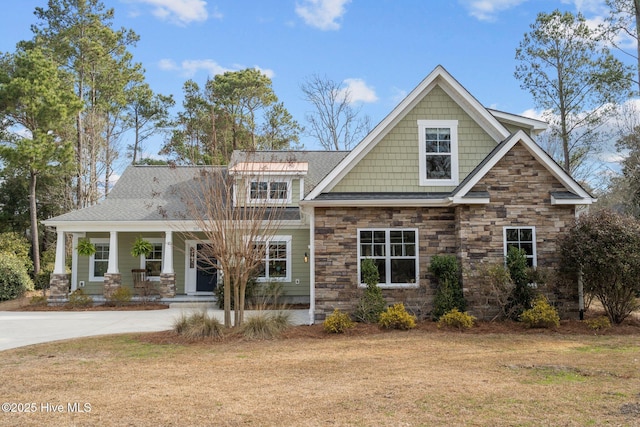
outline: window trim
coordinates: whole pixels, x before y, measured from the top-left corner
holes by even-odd
[[[267,246],[264,260],[266,264],[265,273],[266,271],[266,277],[256,277],[256,282],[264,283],[273,282],[291,282],[292,272],[292,258],[291,254],[292,242],[292,235],[275,235],[269,237],[259,238],[254,240],[255,243],[263,243]],[[277,277],[271,278],[269,274],[268,264],[269,260],[268,255],[269,254],[268,247],[273,242],[285,242],[286,246],[286,275],[283,277]]]
[[[419,186],[450,186],[459,184],[458,127],[458,120],[417,120],[419,136]],[[451,133],[450,147],[451,149],[451,179],[427,179],[426,142],[425,130],[428,128],[449,128]]]
[[[536,230],[536,226],[503,226],[503,250],[505,261],[508,253],[507,230],[532,230],[532,256],[528,256],[526,257],[532,259],[532,265],[535,269],[537,266],[537,251]],[[520,239],[517,243],[521,243]]]
[[[261,203],[276,204],[281,203],[292,204],[292,192],[293,190],[292,179],[288,177],[267,177],[265,178],[253,178],[249,179],[246,188],[246,199],[247,203],[255,203],[253,204]],[[287,186],[287,193],[286,198],[271,198],[271,183],[285,182]],[[251,198],[251,187],[253,183],[259,183],[261,182],[267,182],[267,188],[266,190],[267,196],[266,198]]]
[[[383,282],[378,283],[379,287],[385,289],[410,288],[419,288],[420,273],[419,266],[420,262],[419,245],[419,233],[418,228],[400,228],[396,227],[392,228],[367,228],[357,228],[357,282],[359,288],[366,288],[366,284],[360,283],[361,271],[361,263],[363,259],[368,258],[361,255],[361,232],[366,231],[385,231],[385,268],[386,276]],[[410,231],[414,232],[415,238],[415,256],[411,257],[406,256],[402,257],[391,257],[391,249],[390,234],[391,231]],[[415,283],[391,283],[391,259],[408,259],[414,257],[415,263]]]
[[[148,241],[152,244],[161,244],[160,272],[164,271],[165,245],[164,246],[165,240],[162,238],[150,238],[142,237]],[[146,269],[146,263],[147,259],[145,254],[140,255],[140,269]],[[156,281],[160,281],[160,276],[146,276],[146,280]]]
[[[95,253],[89,256],[89,282],[104,282],[104,276],[95,276]],[[90,241],[93,245],[98,244],[104,245],[105,244],[109,247],[109,251],[111,250],[110,245],[110,238],[91,238]],[[106,261],[107,263],[107,270],[108,268],[108,257]],[[104,261],[103,259],[99,261]]]

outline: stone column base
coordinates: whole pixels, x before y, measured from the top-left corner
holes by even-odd
[[[158,290],[162,298],[171,298],[175,297],[176,293],[176,277],[175,273],[162,273],[160,276],[160,282]]]
[[[69,274],[52,274],[50,280],[50,285],[48,301],[54,303],[60,303],[65,301],[68,297],[70,287]]]
[[[107,299],[111,297],[113,293],[117,288],[121,286],[122,281],[121,274],[117,273],[105,273],[104,275],[103,296]]]

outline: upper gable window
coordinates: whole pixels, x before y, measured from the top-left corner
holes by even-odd
[[[419,163],[419,171],[420,175],[419,180],[420,185],[456,185],[459,183],[458,176],[458,134],[457,130],[458,124],[458,120],[418,120],[419,136],[419,148],[420,152]]]
[[[253,181],[250,183],[249,200],[255,202],[274,202],[291,203],[291,182],[288,180],[274,180],[272,181]]]

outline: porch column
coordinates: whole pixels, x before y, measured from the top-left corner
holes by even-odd
[[[162,298],[171,298],[175,297],[176,291],[176,277],[174,267],[173,251],[172,232],[170,229],[165,232],[165,238],[163,256],[163,268],[160,277],[160,284],[159,291]]]
[[[172,231],[165,231],[165,245],[163,265],[163,269],[162,273],[167,274],[174,274],[173,254]]]
[[[66,274],[65,265],[65,235],[64,231],[57,230],[57,234],[56,247],[56,252],[54,268],[53,274]]]
[[[59,301],[63,301],[67,296],[69,289],[69,278],[66,273],[65,264],[65,250],[66,248],[65,235],[64,231],[57,230],[56,251],[54,270],[51,276],[50,283],[49,300],[54,303]]]
[[[121,286],[122,282],[121,274],[119,273],[118,258],[118,236],[116,231],[110,231],[109,250],[109,255],[107,271],[104,275],[104,279],[103,294],[105,298],[109,298],[117,288]]]

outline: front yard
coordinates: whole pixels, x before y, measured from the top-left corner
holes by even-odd
[[[230,425],[358,425],[469,425],[473,426],[542,425],[640,425],[640,343],[637,325],[600,335],[574,330],[560,332],[544,331],[482,330],[482,326],[469,332],[439,330],[431,324],[414,330],[382,332],[371,326],[344,337],[320,333],[321,325],[296,327],[281,339],[270,341],[248,341],[237,338],[213,343],[181,343],[168,333],[112,336],[41,345],[1,352],[2,402],[22,404],[21,411],[0,413],[0,425],[134,425],[139,426]]]

